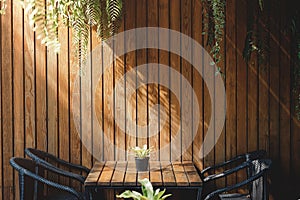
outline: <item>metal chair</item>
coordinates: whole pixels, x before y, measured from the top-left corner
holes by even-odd
[[[214,171],[222,169],[222,170],[235,167],[242,163],[246,161],[252,161],[254,160],[266,158],[267,153],[266,152],[265,150],[256,150],[258,151],[254,151],[239,155],[225,162],[217,164],[213,166],[210,166],[200,171],[200,175],[202,179],[202,180],[210,174],[215,173]],[[251,172],[248,169],[247,174],[249,177]]]
[[[48,200],[53,199],[57,200],[61,199],[68,200],[73,200],[77,199],[82,200],[86,199],[85,197],[85,193],[81,193],[77,192],[74,188],[69,187],[44,178],[44,174],[53,172],[56,173],[56,171],[51,168],[48,168],[45,166],[35,162],[32,160],[24,158],[20,158],[12,157],[10,161],[11,166],[19,172],[19,182],[20,196],[20,200],[29,200],[46,199]],[[47,195],[45,191],[45,186],[49,187],[55,190],[55,193],[51,193],[51,195]],[[59,175],[64,176],[64,173]]]
[[[225,162],[216,164],[217,165],[207,167],[201,171],[199,171],[200,176],[203,182],[207,176],[217,173],[221,173],[227,170],[237,167],[244,162],[251,162],[260,159],[266,158],[267,154],[265,150],[256,150],[258,151],[254,151],[239,155]],[[205,184],[204,183],[202,190],[202,195],[206,195],[213,191],[217,189],[217,188],[214,182],[210,182]],[[248,168],[246,172],[248,177],[250,177],[252,173],[252,171]]]
[[[67,162],[67,161],[60,159],[53,155],[43,151],[31,148],[26,148],[25,151],[26,155],[27,155],[33,160],[37,163],[39,163],[50,168],[57,173],[63,173],[67,176],[71,178],[75,179],[79,181],[83,184],[86,178],[86,177],[90,170],[87,168],[83,166]],[[66,167],[64,168],[60,168],[61,166]],[[76,171],[79,173],[74,173],[74,171]]]
[[[265,159],[259,159],[252,161],[247,161],[236,167],[232,169],[224,171],[224,172],[207,176],[204,180],[203,185],[207,184],[218,179],[226,177],[230,175],[239,171],[243,170],[252,171],[251,175],[244,180],[235,184],[222,188],[220,188],[207,194],[203,194],[201,198],[203,200],[221,199],[228,200],[247,200],[251,199],[260,200],[268,200],[267,181],[267,172],[271,165],[271,160]],[[229,194],[228,192],[242,187],[247,185],[249,189],[250,188],[246,194],[233,193]]]

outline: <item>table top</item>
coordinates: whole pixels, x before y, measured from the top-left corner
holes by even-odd
[[[190,161],[181,162],[155,161],[150,161],[149,166],[149,171],[136,172],[135,163],[134,161],[107,161],[105,162],[95,162],[94,166],[88,175],[84,184],[86,188],[87,187],[102,187],[135,186],[139,186],[138,180],[145,178],[148,178],[151,182],[153,186],[165,186],[167,187],[172,186],[176,187],[180,186],[185,187],[197,187],[202,186],[202,182],[200,177],[194,164]]]

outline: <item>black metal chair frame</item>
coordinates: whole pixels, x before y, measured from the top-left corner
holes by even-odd
[[[37,163],[47,168],[48,168],[57,173],[77,180],[83,184],[86,178],[86,176],[85,176],[68,171],[65,170],[55,166],[50,163],[46,161],[47,158],[53,161],[59,165],[65,166],[66,167],[70,169],[74,169],[85,173],[88,174],[90,170],[87,168],[83,166],[67,162],[67,161],[60,159],[53,155],[43,151],[31,148],[26,148],[25,151],[26,155],[27,155],[33,160]]]
[[[200,171],[200,175],[203,181],[207,176],[206,173],[208,174],[213,172],[214,170],[233,165],[237,163],[241,164],[242,162],[251,161],[259,159],[265,158],[267,154],[265,150],[256,150],[258,151],[254,151],[239,155],[229,160],[222,163],[217,164],[213,166],[210,166]],[[251,175],[251,171],[247,170],[248,177],[249,176]]]
[[[258,161],[262,162],[267,163],[265,168],[261,170],[257,173],[255,174],[253,173],[249,176],[248,176],[246,180],[239,182],[236,184],[222,188],[216,190],[211,192],[204,197],[203,196],[204,200],[208,200],[211,199],[216,196],[225,192],[227,192],[240,188],[240,187],[249,185],[254,181],[260,178],[263,178],[263,186],[265,190],[267,187],[267,173],[266,173],[269,169],[271,164],[271,160],[265,159],[259,159]],[[253,168],[254,165],[252,161],[247,161],[234,168],[227,170],[222,173],[210,175],[205,178],[204,179],[204,184],[208,183],[208,182],[223,178],[229,175],[237,172],[246,168],[247,170]],[[267,194],[267,193],[264,189],[263,194],[263,200],[268,199]]]
[[[10,159],[10,162],[11,166],[19,172],[19,180],[20,196],[20,200],[24,200],[25,198],[24,194],[25,194],[24,188],[25,184],[25,176],[27,176],[33,179],[34,180],[57,189],[67,192],[71,194],[78,199],[82,200],[85,199],[83,195],[72,188],[71,187],[56,183],[38,175],[38,170],[40,165],[44,170],[56,173],[57,171],[50,167],[50,168],[46,166],[39,163],[37,163],[32,160],[24,158],[18,158],[14,157]],[[22,168],[23,163],[25,165],[31,165],[35,166],[35,173],[30,170],[31,169],[27,169],[23,166]],[[37,190],[38,189],[34,188],[34,199],[39,199],[40,197],[38,198]],[[68,175],[62,174],[59,175],[66,176]],[[35,181],[35,185],[37,184]]]

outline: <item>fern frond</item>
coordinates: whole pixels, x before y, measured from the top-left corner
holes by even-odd
[[[107,0],[106,3],[106,10],[108,14],[108,18],[111,25],[111,34],[115,34],[117,29],[119,28],[121,20],[122,12],[123,5],[122,0]]]
[[[100,20],[101,15],[100,2],[99,0],[88,0],[86,10],[86,15],[88,19],[88,23],[93,26],[94,25],[96,25]]]

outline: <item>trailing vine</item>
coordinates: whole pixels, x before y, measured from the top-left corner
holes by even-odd
[[[224,35],[225,19],[225,11],[226,1],[224,0],[202,0],[206,13],[205,16],[206,23],[205,24],[204,34],[208,35],[207,45],[211,47],[211,49],[210,53],[211,53],[215,63],[219,63],[221,60],[221,52],[220,54],[221,47],[221,43],[223,39]],[[220,73],[220,68],[218,68],[218,69]]]
[[[30,23],[36,33],[38,38],[41,38],[43,43],[47,46],[54,48],[55,53],[60,51],[60,43],[58,37],[58,28],[61,26],[65,26],[70,27],[73,31],[73,43],[79,59],[79,64],[85,60],[87,53],[88,45],[90,38],[91,27],[96,29],[97,36],[103,40],[105,40],[116,32],[121,21],[123,4],[122,0],[23,0],[23,4],[25,11],[29,16]]]

